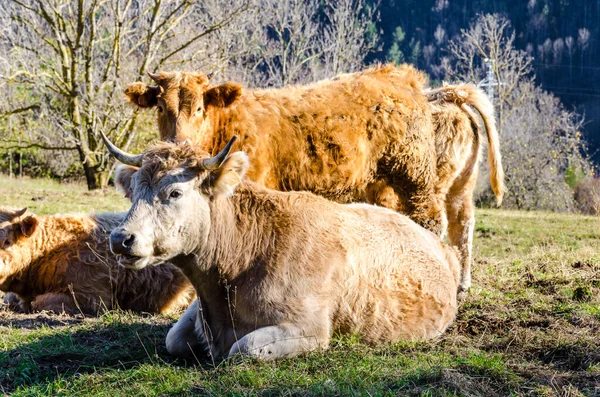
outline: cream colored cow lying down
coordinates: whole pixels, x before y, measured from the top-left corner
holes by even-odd
[[[441,335],[456,315],[460,266],[454,251],[433,234],[397,212],[368,205],[341,205],[306,192],[277,192],[242,179],[248,167],[247,155],[239,151],[227,157],[233,140],[213,159],[188,144],[160,144],[137,156],[124,153],[106,141],[112,153],[121,161],[141,168],[128,179],[121,176],[132,172],[120,172],[123,190],[129,192],[133,205],[123,221],[111,234],[111,248],[124,266],[139,269],[169,260],[181,269],[195,287],[199,297],[169,332],[166,343],[169,353],[178,356],[189,356],[193,349],[207,349],[214,358],[223,358],[241,353],[263,359],[289,357],[318,348],[327,348],[333,332],[357,334],[368,343],[431,339]]]

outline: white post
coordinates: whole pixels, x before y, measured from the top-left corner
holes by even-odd
[[[484,62],[487,66],[487,73],[486,78],[478,83],[478,87],[485,87],[487,94],[492,105],[494,104],[494,87],[502,84],[495,79],[494,70],[494,61],[486,58]]]

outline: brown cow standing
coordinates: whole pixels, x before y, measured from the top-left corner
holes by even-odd
[[[492,110],[484,94],[470,86],[444,88],[425,95],[425,75],[408,65],[397,67],[386,65],[371,68],[359,73],[345,74],[310,85],[250,91],[233,82],[211,87],[207,76],[197,73],[161,73],[153,78],[158,86],[136,83],[127,87],[126,94],[131,102],[142,107],[157,107],[160,135],[163,140],[180,141],[191,140],[213,155],[233,134],[242,137],[237,148],[249,154],[252,163],[247,176],[268,188],[280,190],[308,190],[341,203],[364,201],[389,208],[408,215],[418,223],[443,236],[449,222],[451,243],[460,249],[463,272],[461,286],[464,290],[470,286],[470,257],[473,216],[471,203],[479,149],[478,122],[472,112],[463,110],[465,104],[475,105],[487,125],[492,186],[500,202],[504,190],[503,177]]]
[[[164,313],[185,309],[196,296],[192,286],[179,269],[170,264],[137,272],[119,266],[114,255],[110,252],[108,238],[110,231],[122,221],[125,213],[109,213],[94,215],[64,215],[36,216],[23,210],[0,209],[0,290],[7,293],[6,299],[13,309],[26,312],[47,310],[59,313],[75,314],[79,313],[95,315],[104,309],[121,308],[139,312]]]
[[[242,178],[249,165],[247,156],[241,151],[228,156],[231,144],[212,159],[190,144],[162,143],[137,157],[124,153],[107,142],[111,152],[122,162],[141,167],[123,188],[130,193],[133,203],[122,224],[111,232],[111,250],[119,256],[120,263],[131,268],[145,269],[168,260],[180,267],[195,287],[200,299],[192,305],[169,332],[166,343],[169,353],[178,356],[190,356],[193,348],[207,349],[217,360],[240,353],[263,359],[289,357],[318,348],[327,348],[333,333],[356,334],[369,343],[431,339],[441,335],[456,316],[460,266],[455,252],[431,232],[419,226],[407,217],[391,210],[366,204],[342,205],[307,192],[283,192],[271,190]]]

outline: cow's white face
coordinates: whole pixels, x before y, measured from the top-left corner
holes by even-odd
[[[157,164],[169,164],[168,151],[156,155],[153,162],[146,163],[128,179],[128,189],[133,204],[121,225],[112,232],[110,238],[111,251],[119,256],[119,263],[127,267],[140,269],[148,265],[156,265],[182,254],[188,254],[202,250],[206,243],[211,227],[210,204],[212,200],[231,196],[249,166],[247,156],[242,152],[235,153],[226,158],[218,168],[211,170],[185,165],[190,163],[201,164],[198,160],[178,159],[179,165],[173,168],[165,169],[157,169]]]
[[[111,250],[119,256],[119,262],[126,267],[141,268],[163,262],[183,253],[191,252],[194,248],[193,241],[201,239],[200,233],[210,227],[209,199],[201,190],[202,176],[179,168],[171,171],[154,183],[142,169],[133,175],[131,184],[132,188],[132,206],[122,224],[112,232],[110,238]]]

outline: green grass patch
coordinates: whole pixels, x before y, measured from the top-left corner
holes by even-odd
[[[167,354],[164,343],[166,333],[176,317],[142,316],[120,311],[110,312],[98,318],[73,318],[43,314],[17,315],[0,309],[0,393],[18,396],[141,396],[188,395],[211,396],[277,395],[376,396],[416,395],[427,396],[496,395],[599,395],[600,372],[600,231],[598,218],[579,215],[478,209],[474,243],[473,287],[462,301],[456,321],[441,339],[425,343],[406,342],[382,346],[365,346],[354,336],[336,336],[329,349],[293,359],[267,363],[239,359],[215,364],[205,356],[187,362],[174,359]],[[17,180],[0,177],[0,181],[5,187],[0,194],[0,205],[27,206],[37,213],[126,210],[129,204],[112,190],[88,193],[83,186],[33,180]]]

